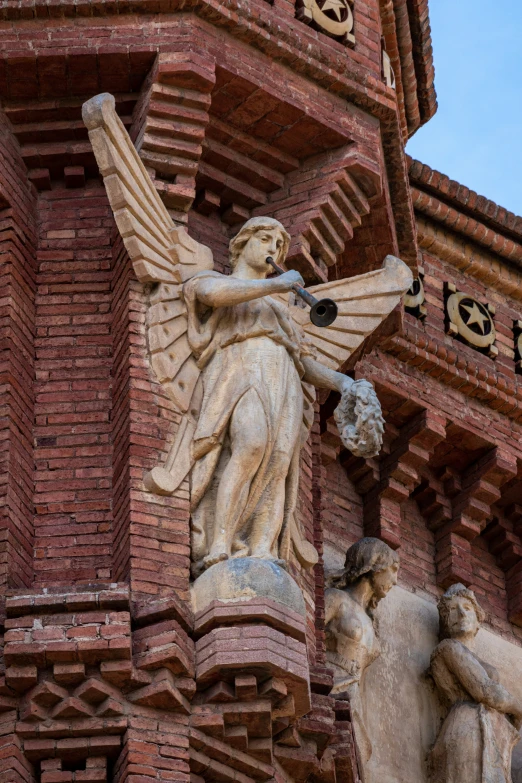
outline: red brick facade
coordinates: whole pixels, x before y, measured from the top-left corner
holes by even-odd
[[[190,606],[189,485],[169,498],[146,492],[142,477],[168,452],[181,416],[149,368],[145,333],[147,298],[155,293],[138,283],[114,222],[81,116],[82,102],[102,91],[114,93],[117,109],[173,218],[213,251],[217,269],[226,272],[228,240],[248,216],[268,214],[282,220],[292,237],[288,263],[312,283],[378,269],[387,253],[399,254],[424,280],[423,312],[395,312],[344,370],[374,382],[386,417],[385,448],[376,460],[357,460],[343,449],[333,423],[334,395],[320,397],[312,434],[302,453],[299,513],[303,532],[330,564],[339,560],[348,546],[363,535],[378,536],[401,552],[401,585],[434,601],[455,580],[473,586],[486,611],[489,627],[519,646],[522,641],[522,383],[516,350],[517,322],[522,319],[522,220],[404,155],[405,141],[436,112],[427,0],[354,0],[355,45],[351,48],[297,19],[294,1],[62,0],[5,0],[1,8],[0,110],[1,450],[1,564],[4,659],[0,689],[0,779],[10,783],[201,781],[356,783],[358,775],[348,704],[328,696],[332,681],[324,652],[324,560],[311,573],[289,564],[307,599],[307,622],[263,603],[245,620],[240,607],[193,616]],[[471,346],[448,331],[447,299],[453,288],[491,309],[496,335],[494,356]],[[396,89],[383,82],[383,46],[395,71]]]

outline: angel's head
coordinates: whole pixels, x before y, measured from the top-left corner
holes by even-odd
[[[290,237],[281,223],[274,218],[264,217],[254,217],[246,222],[235,237],[231,241],[229,247],[231,267],[234,271],[240,261],[245,263],[248,267],[264,276],[273,270],[266,263],[267,256],[271,256],[276,263],[282,264],[288,251],[290,241]]]

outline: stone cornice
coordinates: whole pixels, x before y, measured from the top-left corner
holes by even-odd
[[[263,0],[252,0],[247,4],[237,0],[227,0],[221,3],[210,0],[76,0],[69,2],[62,0],[5,0],[0,7],[0,19],[7,21],[57,20],[68,17],[79,18],[99,17],[129,14],[167,14],[179,11],[193,11],[215,23],[237,28],[234,34],[247,37],[249,42],[258,37],[261,29],[265,30],[278,54],[282,54],[279,41],[283,41],[305,55],[306,67],[315,58],[337,74],[345,73],[339,60],[350,61],[350,73],[354,75],[354,81],[362,83],[370,103],[375,101],[395,104],[395,93],[383,83],[380,77],[360,80],[356,71],[358,65],[364,69],[364,57],[324,35],[319,34],[304,25],[296,25],[290,4],[278,2],[273,7]],[[385,6],[389,5],[394,26],[393,34],[400,53],[400,65],[407,83],[406,95],[399,96],[414,112],[407,118],[412,132],[433,116],[437,107],[434,85],[433,57],[427,0],[413,0],[411,6],[404,0],[380,0],[384,26],[387,13]]]

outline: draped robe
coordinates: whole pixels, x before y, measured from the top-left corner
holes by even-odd
[[[455,640],[446,639],[438,645],[432,656],[432,673],[437,684],[450,708],[430,755],[430,783],[512,783],[511,762],[513,748],[520,738],[519,733],[505,714],[473,699],[458,675],[448,669],[443,657],[444,647],[450,645],[463,645]],[[471,664],[482,666],[490,679],[498,679],[495,670],[477,659],[466,647],[464,651]]]
[[[260,401],[268,434],[266,448],[259,468],[251,483],[246,503],[237,510],[233,522],[236,532],[232,556],[248,556],[251,552],[251,541],[259,529],[270,530],[272,556],[278,559],[280,545],[288,528],[288,521],[295,511],[298,490],[299,454],[302,441],[307,437],[313,416],[313,408],[304,398],[302,383],[304,372],[302,357],[313,354],[313,348],[284,305],[268,295],[236,305],[212,308],[201,305],[197,298],[198,283],[203,279],[224,277],[216,272],[201,272],[184,285],[183,292],[188,313],[188,334],[189,344],[201,371],[202,395],[192,446],[193,467],[191,477],[192,557],[197,563],[207,554],[212,541],[216,497],[219,480],[230,457],[228,430],[234,410],[247,391],[253,390]],[[288,456],[283,515],[273,508],[274,484],[281,481],[281,454]]]

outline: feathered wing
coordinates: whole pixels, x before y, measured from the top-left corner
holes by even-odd
[[[187,337],[187,311],[181,295],[182,284],[197,272],[214,268],[211,250],[191,239],[184,228],[174,225],[115,109],[114,96],[104,92],[83,104],[82,114],[103,180],[116,223],[138,279],[143,283],[158,283],[151,296],[147,326],[151,365],[158,379],[178,408],[185,416],[164,468],[156,468],[149,474],[151,489],[169,494],[177,488],[189,470],[188,448],[194,424],[189,408],[200,372],[191,351]]]
[[[148,318],[148,340],[153,371],[183,414],[188,410],[199,372],[187,342],[187,311],[180,294],[182,283],[200,271],[214,268],[211,250],[190,238],[184,228],[174,226],[167,210],[157,192],[125,128],[116,113],[114,97],[104,92],[83,104],[82,114],[104,183],[115,220],[139,281],[160,283],[152,295]]]
[[[342,280],[329,282],[306,289],[318,299],[329,298],[337,302],[339,313],[337,319],[328,327],[317,327],[312,324],[309,317],[309,309],[291,305],[290,311],[293,318],[301,327],[316,348],[318,360],[332,370],[339,370],[350,356],[395,308],[412,283],[412,273],[404,262],[393,256],[387,255],[382,269]]]

